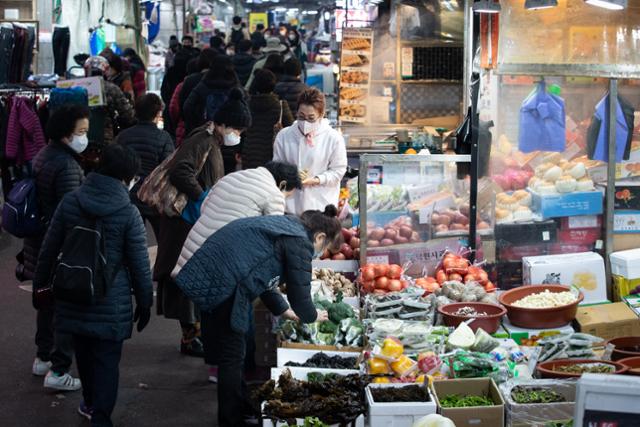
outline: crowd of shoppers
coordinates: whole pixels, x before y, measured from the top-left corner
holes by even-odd
[[[259,297],[274,314],[306,322],[326,318],[326,313],[315,311],[310,294],[311,259],[339,244],[341,226],[336,217],[339,187],[346,168],[346,151],[343,139],[326,121],[324,94],[305,85],[300,34],[284,26],[266,31],[261,25],[250,35],[240,17],[235,17],[229,35],[215,34],[208,47],[198,48],[191,36],[170,39],[165,63],[167,67],[160,96],[146,92],[144,61],[131,48],[118,55],[109,49],[85,60],[86,76],[103,76],[105,100],[105,144],[91,167],[86,166],[87,135],[94,115],[85,107],[65,104],[52,113],[46,132],[49,142],[32,160],[39,207],[46,227],[39,235],[24,238],[25,275],[33,281],[33,304],[37,311],[36,356],[32,369],[34,375],[44,376],[44,386],[64,391],[82,390],[84,401],[77,411],[95,426],[110,426],[118,389],[118,368],[125,340],[131,337],[134,321],[140,333],[150,320],[153,297],[152,280],[157,282],[156,314],[179,321],[182,332],[180,352],[202,358],[212,367],[211,377],[219,383],[219,426],[240,426],[251,413],[245,405],[243,377],[253,365],[253,301]],[[93,231],[100,244],[93,277],[99,277],[104,288],[87,304],[73,300],[50,284],[61,262],[59,253],[77,238],[78,229]],[[158,244],[155,266],[150,266],[144,222],[148,220]],[[287,304],[273,279],[287,283]],[[80,379],[69,374],[74,352]],[[149,192],[158,182],[162,185],[162,192]]]

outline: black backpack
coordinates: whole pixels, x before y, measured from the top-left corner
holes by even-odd
[[[80,223],[76,224],[66,236],[53,273],[52,286],[55,298],[64,301],[82,305],[91,305],[105,295],[111,283],[112,277],[108,270],[105,249],[104,231],[102,218],[91,216],[83,212]]]
[[[230,38],[231,44],[235,46],[236,45],[242,40],[244,39],[244,36],[243,29],[241,28],[237,30],[233,28],[231,34]]]

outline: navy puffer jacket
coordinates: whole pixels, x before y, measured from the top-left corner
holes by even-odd
[[[113,268],[115,277],[105,296],[93,305],[78,305],[58,300],[55,307],[56,311],[55,327],[60,331],[108,340],[120,341],[131,337],[133,313],[131,295],[132,288],[138,306],[149,308],[153,302],[150,263],[147,250],[145,229],[140,215],[136,207],[131,203],[127,189],[122,182],[104,175],[91,173],[79,189],[66,195],[58,206],[45,238],[40,254],[33,284],[35,289],[46,286],[51,271],[55,265],[55,261],[63,245],[66,234],[79,222],[83,211],[102,218],[104,229],[105,248],[107,261]]]
[[[238,219],[223,227],[207,239],[201,247],[190,259],[176,277],[176,282],[186,295],[204,312],[213,310],[230,298],[234,298],[231,316],[231,327],[236,331],[242,333],[248,330],[248,309],[255,299],[260,297],[270,311],[279,316],[289,307],[276,288],[281,282],[287,284],[287,296],[293,310],[304,324],[315,321],[317,314],[311,298],[311,281],[313,246],[305,228],[297,217],[275,215]]]

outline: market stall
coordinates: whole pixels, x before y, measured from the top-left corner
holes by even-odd
[[[614,254],[615,230],[634,231],[635,183],[605,184],[635,175],[633,152],[639,130],[624,115],[624,105],[640,105],[635,55],[629,35],[638,30],[638,8],[621,13],[594,9],[581,1],[559,0],[557,10],[526,10],[521,1],[502,1],[500,23],[483,15],[474,21],[482,51],[479,97],[459,101],[470,106],[471,155],[455,155],[452,151],[466,136],[439,135],[442,154],[394,154],[420,138],[424,128],[412,125],[386,132],[383,126],[342,127],[352,151],[358,151],[359,177],[347,186],[351,226],[343,231],[345,243],[338,254],[326,254],[322,270],[315,271],[314,302],[329,313],[329,321],[304,326],[289,321],[277,322],[280,349],[271,381],[261,389],[265,425],[318,425],[467,426],[510,426],[635,425],[639,410],[628,402],[638,398],[640,355],[640,298],[628,295],[638,284],[638,250]],[[374,78],[351,85],[340,82],[344,89],[359,89],[366,100],[374,90]],[[361,261],[356,275],[331,272],[331,262],[354,267],[354,260]],[[375,47],[378,37],[374,31],[371,73],[376,74]],[[360,28],[354,37],[370,40]],[[617,48],[604,50],[613,39]]]

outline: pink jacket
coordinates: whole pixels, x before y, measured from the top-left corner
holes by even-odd
[[[9,116],[5,152],[7,159],[15,161],[19,165],[30,161],[34,158],[38,151],[46,145],[46,141],[42,127],[38,116],[32,107],[30,102],[27,98],[19,97],[15,97],[13,103]]]

